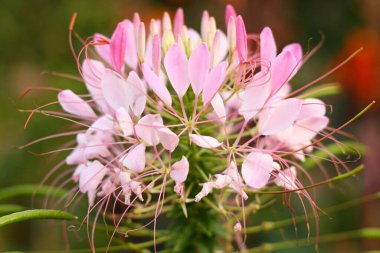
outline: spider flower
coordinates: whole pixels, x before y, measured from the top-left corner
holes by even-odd
[[[151,220],[155,223],[167,196],[175,196],[187,216],[191,216],[189,208],[201,204],[204,197],[217,201],[211,194],[230,192],[237,197],[240,206],[251,199],[251,192],[267,187],[280,187],[307,198],[315,210],[315,205],[298,178],[302,174],[307,174],[300,163],[316,148],[321,149],[315,138],[326,135],[329,120],[326,116],[326,105],[320,99],[299,97],[299,91],[292,88],[292,80],[304,63],[306,58],[299,43],[289,44],[279,51],[270,27],[265,27],[259,35],[247,34],[243,18],[237,14],[231,5],[226,10],[226,31],[219,29],[213,17],[205,10],[202,16],[200,32],[185,25],[183,9],[178,9],[172,22],[168,13],[164,14],[162,20],[152,19],[149,25],[142,23],[137,13],[131,20],[126,19],[119,22],[110,37],[96,33],[84,47],[85,56],[79,67],[88,94],[79,95],[70,90],[59,91],[58,101],[64,112],[60,114],[79,127],[75,145],[66,159],[66,164],[75,169],[71,179],[78,184],[78,191],[88,194],[89,210],[96,208],[115,211],[116,206],[122,206],[123,210],[114,221],[115,228],[114,235],[122,220],[128,218],[132,209],[150,205],[157,206]],[[241,224],[239,220],[233,230],[242,231]],[[225,197],[224,202],[229,203],[229,197]]]

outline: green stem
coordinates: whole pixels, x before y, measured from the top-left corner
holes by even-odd
[[[248,192],[250,192],[262,194],[280,194],[294,192],[299,192],[299,191],[308,189],[313,188],[318,186],[327,184],[333,182],[343,180],[352,176],[358,173],[364,169],[364,165],[359,165],[354,169],[348,172],[329,179],[324,181],[320,182],[301,188],[295,189],[296,190],[270,191],[256,191],[248,189],[245,190]]]
[[[16,197],[23,197],[40,196],[45,197],[43,196],[47,196],[50,194],[55,196],[53,197],[60,197],[64,196],[67,192],[65,190],[43,185],[35,185],[32,184],[28,185],[18,185],[5,188],[1,189],[0,192],[0,200],[10,199]]]
[[[293,219],[293,218],[286,219],[278,221],[265,221],[258,225],[246,228],[246,233],[248,234],[252,233],[265,232],[284,227],[295,224],[293,222],[301,222],[305,221],[308,216],[310,220],[314,218],[314,214],[310,213],[306,216],[305,215],[297,216]],[[360,198],[343,203],[324,209],[325,212],[328,213],[336,212],[347,209],[354,206],[376,199],[380,199],[380,192],[373,194]]]
[[[39,209],[36,210],[28,210],[14,213],[0,217],[0,227],[6,226],[7,225],[24,221],[28,220],[45,219],[71,220],[76,220],[79,218],[67,212],[57,210]]]
[[[360,238],[367,239],[380,240],[380,228],[363,228],[358,230],[357,230],[331,234],[323,235],[318,238],[318,243],[332,243],[334,242]],[[254,248],[247,250],[247,253],[254,253],[271,252],[279,250],[283,250],[288,249],[310,245],[311,242],[316,241],[315,237],[307,238],[295,240],[289,240],[281,242],[273,243],[266,243]]]

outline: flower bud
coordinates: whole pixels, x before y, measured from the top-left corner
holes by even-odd
[[[166,11],[163,16],[163,20],[162,22],[163,26],[163,30],[164,32],[168,30],[172,31],[172,26],[170,17],[168,13]]]
[[[242,61],[246,60],[248,55],[247,40],[247,36],[244,22],[241,16],[238,16],[236,22],[236,47],[239,57],[240,61]]]
[[[150,35],[152,39],[155,35],[159,35],[160,33],[160,27],[159,27],[160,25],[158,20],[152,19],[150,23]]]
[[[226,7],[225,13],[225,17],[226,27],[228,28],[229,23],[232,16],[235,20],[237,16],[237,15],[235,10],[232,5],[228,4]]]
[[[209,32],[210,25],[209,24],[210,20],[209,13],[206,11],[204,11],[202,16],[201,23],[201,36],[203,40],[203,41],[207,41],[208,36]]]
[[[142,63],[144,62],[145,52],[145,43],[146,39],[145,26],[143,22],[141,22],[138,29],[137,44],[137,51],[139,62]]]
[[[235,224],[234,227],[234,232],[240,232],[242,230],[242,226],[240,222],[239,222]]]
[[[221,47],[221,32],[219,31],[218,30],[215,34],[212,45],[211,52],[211,68],[213,69],[218,63],[221,57],[220,55]]]
[[[154,72],[159,76],[161,64],[161,43],[159,35],[154,35],[152,42],[152,67]]]
[[[138,13],[134,13],[133,20],[134,30],[136,41],[136,45],[137,43],[137,37],[139,25],[141,22],[141,21],[140,17]]]
[[[162,40],[162,46],[163,54],[165,55],[168,50],[175,42],[173,32],[170,30],[165,30],[165,28],[163,33]]]
[[[177,41],[178,39],[178,38],[181,34],[182,28],[184,25],[184,13],[182,8],[178,8],[175,14],[174,19],[174,36]]]
[[[227,33],[229,49],[230,54],[231,54],[235,51],[236,47],[236,24],[235,20],[237,20],[233,17],[230,17],[228,24]]]

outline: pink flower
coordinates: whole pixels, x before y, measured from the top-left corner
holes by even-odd
[[[162,20],[154,19],[146,26],[136,13],[131,21],[126,19],[118,23],[110,39],[97,33],[83,51],[92,45],[99,56],[97,60],[86,57],[79,68],[89,94],[79,95],[70,90],[59,91],[58,102],[64,110],[51,115],[70,121],[78,130],[53,136],[76,135],[76,143],[63,150],[72,150],[66,157],[66,164],[75,168],[72,179],[77,184],[81,193],[87,194],[90,206],[111,210],[109,204],[114,202],[113,213],[118,208],[125,208],[115,225],[115,231],[131,209],[145,207],[150,213],[153,204],[156,208],[151,222],[156,222],[166,197],[177,198],[185,214],[187,202],[219,201],[213,205],[222,210],[224,201],[230,204],[237,200],[240,208],[250,198],[249,193],[266,187],[279,186],[305,197],[314,205],[297,176],[304,171],[299,161],[304,161],[313,150],[318,135],[324,135],[329,121],[326,115],[325,105],[321,100],[310,98],[304,99],[291,89],[291,80],[303,64],[302,47],[296,43],[286,45],[279,54],[271,28],[265,27],[259,35],[247,34],[243,18],[237,15],[232,6],[228,5],[225,13],[226,31],[219,30],[214,19],[206,10],[202,16],[200,33],[186,25],[183,10],[178,9],[172,22],[168,13],[164,13]],[[234,228],[236,232],[242,231],[242,224],[238,220]],[[232,216],[241,217],[232,211]],[[214,196],[203,200],[210,194]]]

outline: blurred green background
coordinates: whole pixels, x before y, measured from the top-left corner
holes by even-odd
[[[314,79],[346,58],[359,48],[363,47],[364,51],[326,81],[341,81],[343,91],[340,95],[329,97],[326,101],[334,106],[331,126],[339,126],[373,100],[378,99],[380,92],[380,45],[379,41],[380,21],[380,1],[373,0],[320,1],[288,0],[284,1],[270,0],[237,0],[233,1],[219,0],[198,1],[194,0],[120,0],[106,1],[84,0],[0,0],[0,142],[0,187],[23,183],[39,183],[46,174],[62,157],[58,155],[43,157],[31,154],[28,150],[36,153],[49,151],[58,147],[57,141],[48,141],[37,144],[26,150],[17,150],[18,146],[49,134],[58,132],[67,124],[41,115],[35,115],[27,129],[22,129],[28,114],[17,111],[21,109],[30,109],[55,99],[55,92],[43,91],[33,91],[23,99],[18,96],[30,86],[42,86],[66,88],[83,91],[83,85],[75,81],[46,74],[48,70],[78,75],[75,62],[70,52],[68,40],[68,31],[70,19],[73,12],[78,13],[75,29],[84,39],[96,32],[110,35],[118,21],[127,18],[132,18],[133,12],[139,12],[143,20],[147,22],[152,18],[161,18],[163,11],[167,10],[173,15],[176,7],[184,7],[187,25],[198,29],[203,8],[208,9],[211,15],[215,16],[220,28],[224,29],[224,8],[227,3],[231,3],[244,18],[247,27],[247,31],[257,33],[265,26],[270,26],[274,32],[279,48],[288,43],[296,41],[301,42],[306,52],[309,42],[313,47],[320,41],[322,32],[326,39],[321,49],[304,67],[295,82],[300,85]],[[357,135],[358,139],[368,145],[369,151],[362,160],[368,168],[359,176],[320,191],[317,201],[322,208],[335,202],[347,200],[353,197],[380,191],[380,157],[379,110],[377,106],[361,119],[350,126],[348,131]],[[0,251],[11,250],[63,249],[65,245],[62,235],[62,227],[55,223],[37,221],[15,225],[0,230]],[[380,214],[379,203],[372,202],[349,210],[330,219],[323,217],[321,223],[322,230],[321,234],[358,228],[366,226],[380,226]],[[362,241],[346,241],[323,246],[322,252],[357,252],[361,250],[380,249],[378,242]],[[253,242],[272,241],[297,238],[293,228],[285,231],[277,231],[254,238],[248,238]],[[31,199],[18,199],[16,203],[31,206]],[[273,218],[282,213],[282,208],[287,208],[280,205],[274,211]],[[312,244],[309,248],[303,248],[298,252],[314,252]],[[298,235],[302,238],[305,234],[301,228]],[[84,236],[82,245],[86,247],[86,240]],[[81,244],[76,238],[74,244]],[[37,207],[42,203],[36,202]]]

